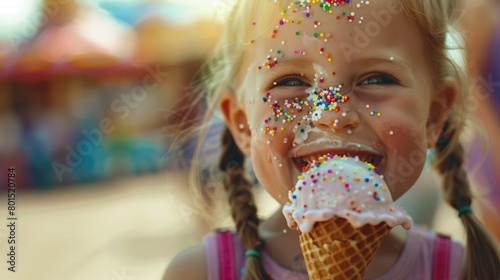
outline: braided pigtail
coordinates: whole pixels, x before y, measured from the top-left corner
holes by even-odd
[[[272,279],[266,273],[262,265],[260,251],[263,246],[263,243],[259,236],[258,231],[259,219],[257,216],[257,209],[254,203],[254,199],[252,191],[252,185],[243,175],[245,156],[237,146],[227,126],[222,135],[223,152],[219,164],[219,169],[224,172],[226,177],[224,182],[226,191],[227,191],[233,219],[235,221],[237,233],[246,250],[246,257],[245,270],[242,280],[258,280],[263,279],[268,280]]]
[[[464,158],[465,154],[464,149],[458,138],[459,131],[455,128],[450,128],[450,123],[446,122],[436,146],[436,155],[439,160],[436,165],[437,169],[443,176],[443,187],[445,198],[449,204],[457,210],[466,231],[466,263],[461,276],[465,279],[500,279],[500,263],[498,251],[495,243],[484,227],[480,222],[473,214],[470,207],[472,199],[469,182],[465,171],[463,167]]]

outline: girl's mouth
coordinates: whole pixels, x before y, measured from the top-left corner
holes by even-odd
[[[318,153],[310,154],[305,156],[295,157],[293,159],[294,164],[299,171],[303,171],[314,162],[319,161],[321,157],[326,158],[327,156],[352,157],[358,157],[360,161],[372,164],[376,167],[382,162],[383,156],[375,154],[365,151],[360,151],[339,150],[335,151],[331,151],[322,153]]]

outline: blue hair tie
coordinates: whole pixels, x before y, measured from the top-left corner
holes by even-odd
[[[458,212],[458,216],[460,217],[464,214],[469,214],[473,212],[471,207],[469,206],[471,205],[467,205],[465,206],[461,206],[463,207],[459,208]]]
[[[245,255],[245,257],[249,257],[253,256],[256,257],[260,259],[261,257],[261,255],[259,251],[252,249],[248,250],[246,250]]]

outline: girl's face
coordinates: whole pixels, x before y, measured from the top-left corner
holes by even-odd
[[[231,98],[229,94],[222,98],[221,105],[233,134],[240,148],[251,155],[254,170],[260,182],[273,197],[283,204],[288,200],[287,193],[294,186],[301,169],[311,161],[327,153],[340,155],[357,156],[378,166],[392,192],[393,198],[397,199],[412,186],[420,174],[425,163],[427,148],[434,144],[455,94],[451,85],[434,88],[432,82],[431,66],[427,58],[424,43],[405,15],[397,1],[375,0],[371,1],[354,1],[329,8],[325,5],[313,4],[308,9],[296,4],[276,14],[257,15],[254,22],[247,23],[255,30],[253,43],[246,47],[242,65],[237,78],[236,98]],[[274,17],[274,26],[259,26],[263,16]]]

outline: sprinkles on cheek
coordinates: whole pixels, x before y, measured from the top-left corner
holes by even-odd
[[[274,102],[269,106],[272,111],[272,116],[264,119],[264,123],[265,127],[260,130],[265,134],[270,134],[274,136],[278,129],[284,131],[286,127],[269,126],[272,121],[276,122],[280,122],[280,120],[282,124],[289,124],[293,122],[297,117],[296,113],[300,113],[304,111],[304,106],[309,106],[308,102],[297,97],[292,100],[285,100],[284,102],[285,106],[280,106],[277,101]],[[267,92],[265,97],[263,97],[263,102],[272,102],[272,97],[270,93],[271,92]],[[297,123],[300,124],[300,121]]]

